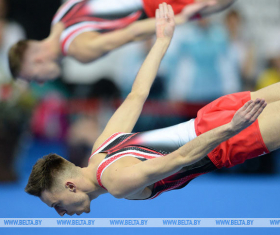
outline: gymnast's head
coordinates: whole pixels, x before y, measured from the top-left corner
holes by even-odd
[[[11,73],[14,78],[18,78],[23,79],[29,82],[31,81],[35,81],[40,83],[57,78],[60,74],[60,68],[56,60],[54,53],[45,46],[44,42],[40,41],[32,40],[21,40],[12,46],[9,51],[9,64]]]
[[[82,172],[81,168],[77,166],[56,154],[49,154],[38,160],[34,165],[27,184],[25,188],[25,192],[38,197],[46,204],[51,207],[54,207],[58,214],[62,216],[65,214],[72,215],[76,213],[78,215],[82,214],[83,212],[88,213],[90,212],[90,199],[88,193],[89,185]]]

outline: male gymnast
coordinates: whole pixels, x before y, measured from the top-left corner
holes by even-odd
[[[198,176],[223,167],[230,167],[242,163],[247,159],[256,157],[274,150],[280,147],[279,135],[280,131],[280,83],[271,86],[255,92],[242,92],[224,96],[203,107],[198,113],[197,118],[177,125],[161,129],[139,133],[131,133],[147,98],[161,61],[170,43],[175,26],[174,14],[171,6],[163,3],[156,12],[156,41],[144,62],[134,82],[131,92],[113,115],[102,133],[93,146],[92,154],[87,167],[81,168],[76,166],[65,159],[55,154],[50,154],[38,160],[33,167],[25,191],[30,194],[38,197],[50,207],[54,207],[58,214],[62,216],[66,213],[69,215],[86,213],[90,213],[90,202],[102,194],[109,193],[116,198],[123,198],[131,200],[139,200],[154,199],[164,192],[185,187],[190,181]]]
[[[155,31],[155,21],[154,17],[155,11],[158,6],[163,0],[69,0],[59,8],[53,19],[50,35],[45,39],[41,41],[29,40],[20,41],[12,47],[9,52],[9,62],[11,73],[14,78],[21,78],[30,81],[34,80],[41,83],[45,81],[54,79],[59,76],[61,71],[60,67],[61,61],[64,56],[69,56],[83,63],[89,63],[111,51],[129,42],[141,40],[149,37],[153,35]],[[181,24],[186,22],[191,18],[202,17],[223,10],[232,4],[236,0],[164,0],[173,6],[177,15],[175,19],[176,24]]]

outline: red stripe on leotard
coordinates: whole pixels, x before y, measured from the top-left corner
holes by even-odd
[[[166,189],[160,191],[156,193],[153,197],[147,199],[153,199],[157,197],[163,193],[167,191],[169,191],[178,187],[179,187],[185,183],[195,178],[200,175],[205,174],[206,173],[199,173],[195,174],[192,174],[188,176],[184,177],[180,179],[175,180],[168,182],[168,178],[166,178],[155,183],[154,187],[156,191],[156,188],[162,185],[175,182],[176,184],[173,186]]]
[[[85,30],[83,29],[96,30],[113,30],[123,28],[128,25],[140,18],[140,17],[142,13],[141,11],[138,11],[128,16],[121,19],[115,20],[108,21],[110,20],[99,21],[101,23],[91,22],[76,29],[68,33],[67,37],[64,38],[61,44],[61,48],[64,55],[67,55],[67,48],[65,48],[67,41],[74,35],[80,31]]]
[[[90,160],[93,155],[94,155],[105,145],[115,137],[120,134],[124,134],[120,132],[116,132],[118,133],[115,133],[108,138],[104,143],[93,152],[89,159]]]

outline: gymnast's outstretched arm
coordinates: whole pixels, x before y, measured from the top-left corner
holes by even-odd
[[[141,20],[133,23],[125,28],[102,34],[91,32],[91,34],[83,34],[79,36],[79,39],[72,43],[68,54],[83,63],[87,63],[91,62],[105,54],[121,46],[133,41],[137,41],[146,39],[150,37],[155,34],[156,28],[156,18],[149,18],[147,19]],[[210,1],[204,2],[194,3],[185,7],[181,13],[177,14],[174,18],[175,24],[179,25],[188,22],[188,20],[198,12],[211,6],[216,4],[214,2]]]
[[[177,150],[163,157],[156,158],[127,167],[120,168],[116,171],[110,173],[111,180],[107,182],[106,187],[111,194],[117,198],[124,198],[134,194],[142,190],[146,187],[179,171],[184,167],[192,164],[200,160],[221,143],[227,140],[240,132],[256,121],[258,117],[266,106],[266,102],[262,99],[256,99],[258,100],[248,102],[236,112],[231,122],[209,131],[192,140]]]
[[[142,108],[148,96],[153,82],[155,78],[162,59],[169,45],[172,38],[175,26],[173,10],[172,10],[171,6],[165,3],[160,5],[156,15],[157,40],[151,50],[138,73],[135,80],[130,93],[122,104],[117,110],[111,118],[100,136],[95,143],[93,147],[93,151],[97,148],[110,136],[114,133],[119,132],[126,132],[130,133],[134,127],[137,121],[142,110]]]

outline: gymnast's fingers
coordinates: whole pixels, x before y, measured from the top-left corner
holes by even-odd
[[[252,121],[258,120],[257,119],[259,116],[263,111],[267,105],[266,101],[265,103],[264,101],[261,106],[259,108],[255,113],[252,118]]]

